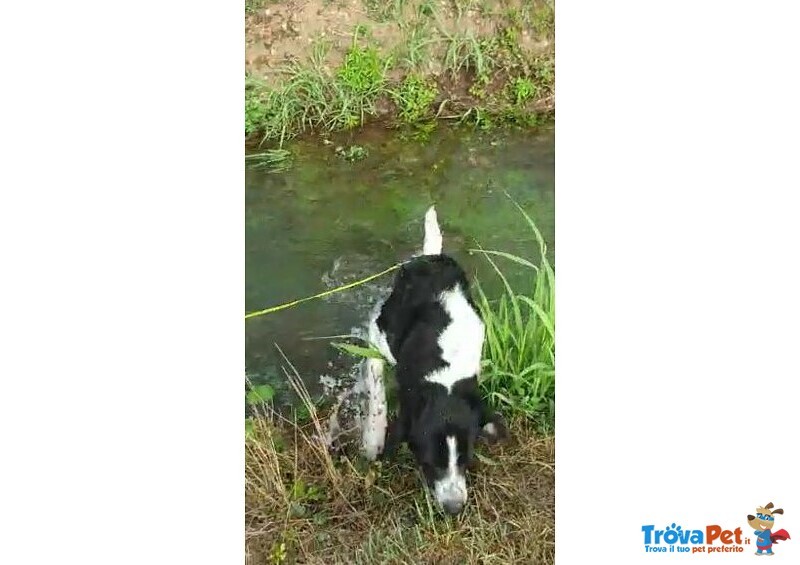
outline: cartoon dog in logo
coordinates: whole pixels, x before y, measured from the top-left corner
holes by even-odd
[[[772,529],[775,520],[774,515],[784,513],[783,508],[773,509],[773,503],[771,502],[763,507],[756,507],[757,516],[747,515],[748,525],[755,530],[754,532],[757,537],[756,545],[757,549],[756,556],[766,555],[770,556],[774,555],[772,548],[772,544],[790,539],[789,533],[783,529],[773,532]]]

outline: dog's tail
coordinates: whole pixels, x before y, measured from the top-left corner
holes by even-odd
[[[442,236],[438,222],[435,207],[431,206],[425,214],[424,227],[424,232],[423,255],[438,255],[442,253]]]

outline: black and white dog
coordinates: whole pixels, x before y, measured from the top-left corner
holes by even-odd
[[[442,253],[442,237],[435,210],[432,206],[426,213],[423,254],[408,261],[400,269],[389,297],[376,311],[369,328],[370,341],[395,368],[399,400],[398,416],[389,425],[383,455],[388,458],[404,440],[413,453],[438,504],[449,514],[461,512],[467,498],[466,469],[472,464],[475,442],[480,437],[493,441],[506,435],[506,429],[500,416],[489,411],[477,388],[485,329],[477,309],[471,298],[466,274],[454,259]],[[378,381],[383,368],[383,361],[370,359],[371,368]]]

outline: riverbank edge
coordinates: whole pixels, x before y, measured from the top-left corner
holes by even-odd
[[[371,124],[399,130],[421,140],[443,123],[467,124],[486,131],[498,127],[534,128],[555,121],[554,89],[555,79],[553,2],[537,0],[521,4],[532,7],[527,12],[501,1],[488,1],[492,9],[483,14],[482,27],[459,27],[471,11],[439,15],[432,11],[426,17],[423,8],[429,4],[414,3],[415,9],[395,14],[400,31],[390,43],[369,24],[357,23],[341,34],[349,38],[337,43],[318,36],[292,58],[265,68],[249,66],[245,78],[245,145],[262,149],[282,149],[287,141],[303,134],[314,135],[360,129]],[[255,24],[247,24],[245,33],[255,36]],[[258,21],[253,14],[246,21]],[[428,50],[418,47],[428,42]]]

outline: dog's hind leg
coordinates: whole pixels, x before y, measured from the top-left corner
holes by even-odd
[[[375,460],[384,448],[386,436],[388,412],[383,375],[384,362],[382,359],[366,358],[362,367],[362,376],[366,398],[366,404],[362,424],[362,446],[365,456],[370,460]]]

